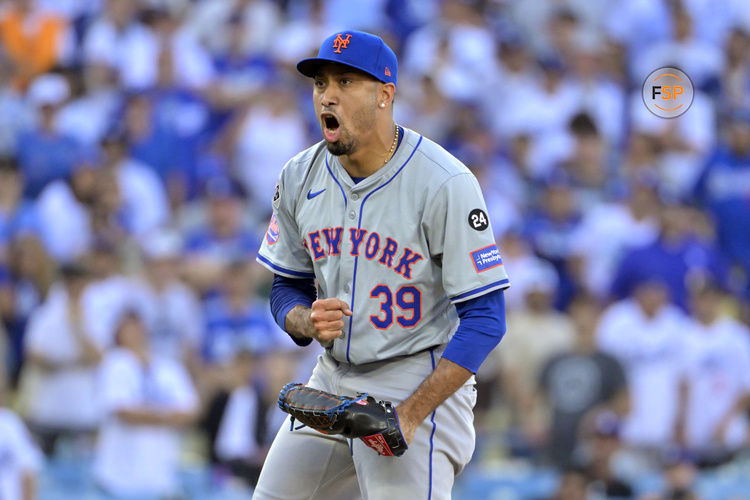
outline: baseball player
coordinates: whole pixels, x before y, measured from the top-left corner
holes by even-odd
[[[477,180],[464,165],[434,142],[393,122],[393,103],[397,85],[397,60],[394,53],[378,36],[356,31],[340,31],[323,41],[317,57],[298,62],[298,70],[313,80],[313,104],[325,139],[291,159],[283,168],[273,200],[273,216],[256,259],[275,274],[270,306],[277,322],[302,347],[316,340],[325,346],[307,386],[341,395],[354,396],[362,393],[393,402],[408,450],[402,457],[381,456],[379,445],[286,425],[281,428],[269,452],[254,495],[255,499],[449,499],[455,477],[469,461],[474,448],[473,408],[476,398],[473,375],[489,352],[498,344],[505,330],[503,289],[509,285]]]

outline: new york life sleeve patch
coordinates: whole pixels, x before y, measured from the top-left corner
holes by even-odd
[[[270,221],[268,229],[266,235],[267,244],[271,245],[275,244],[278,240],[279,236],[279,225],[275,214],[273,214]]]
[[[487,270],[504,264],[503,262],[496,244],[493,244],[474,251],[470,254],[475,268],[478,273],[483,272]]]

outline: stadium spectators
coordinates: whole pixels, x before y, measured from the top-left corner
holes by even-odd
[[[204,291],[217,285],[226,266],[233,262],[241,262],[247,260],[257,252],[257,243],[259,236],[248,227],[248,219],[244,217],[245,201],[244,192],[239,184],[226,175],[210,177],[206,180],[204,190],[206,202],[206,218],[186,233],[185,246],[187,257],[188,278],[197,286]]]
[[[96,395],[97,367],[108,345],[108,339],[95,336],[90,326],[99,321],[90,308],[86,308],[83,298],[91,277],[90,271],[80,265],[70,264],[61,268],[61,282],[52,288],[46,300],[31,316],[26,336],[27,378],[28,415],[34,431],[41,441],[43,450],[49,455],[54,454],[56,441],[62,435],[95,432],[100,422],[100,410]]]
[[[11,386],[16,387],[18,379],[25,357],[25,340],[29,318],[35,313],[47,296],[54,279],[55,265],[38,239],[30,235],[18,236],[12,241],[7,257],[7,266],[0,275],[0,298],[2,322],[9,336],[9,357],[6,357]]]
[[[22,234],[38,233],[39,225],[36,211],[33,202],[29,199],[23,196],[23,180],[17,164],[12,157],[1,157],[0,162],[0,261],[7,262],[10,243]]]
[[[14,66],[15,79],[14,84],[24,90],[31,80],[53,68],[56,64],[70,58],[73,50],[71,34],[65,19],[36,5],[35,0],[13,0],[4,3],[0,18],[0,44],[6,57],[8,57]]]
[[[47,184],[55,180],[66,178],[70,174],[75,163],[79,161],[81,153],[80,146],[67,131],[59,131],[56,126],[56,120],[62,105],[68,98],[70,93],[68,81],[60,74],[45,74],[38,77],[32,82],[27,94],[28,102],[37,113],[37,123],[19,134],[16,149],[19,163],[23,171],[26,182],[25,194],[36,197]]]
[[[497,356],[500,370],[501,386],[510,401],[514,416],[514,424],[518,426],[526,444],[534,448],[540,445],[546,431],[539,419],[544,418],[536,410],[534,398],[543,367],[551,356],[563,351],[569,351],[573,344],[575,334],[571,321],[564,315],[552,308],[553,294],[558,280],[552,265],[539,263],[534,276],[525,283],[525,308],[508,313],[508,324],[513,326],[508,338],[504,339],[502,348],[496,348],[493,354]]]
[[[104,157],[101,163],[114,178],[119,196],[119,203],[116,209],[116,214],[124,230],[137,237],[141,237],[169,222],[170,215],[167,195],[164,184],[160,182],[158,174],[153,171],[158,165],[139,162],[137,158],[128,155],[128,144],[134,145],[140,137],[136,136],[127,137],[120,133],[115,132],[103,138],[103,145]]]
[[[5,392],[4,382],[0,374],[0,493],[3,499],[16,500],[28,500],[36,498],[38,475],[43,465],[42,455],[21,418],[11,410],[4,406]]]
[[[549,430],[546,445],[547,453],[553,464],[562,468],[579,460],[576,454],[580,436],[585,435],[584,422],[593,413],[601,413],[607,410],[616,421],[628,414],[630,404],[627,383],[623,368],[617,359],[599,350],[596,344],[596,329],[600,314],[599,307],[591,297],[579,296],[570,304],[569,313],[575,327],[575,346],[569,350],[564,350],[548,359],[541,369],[536,403],[545,409],[550,419],[547,426]],[[616,437],[620,427],[617,423],[617,429],[607,431],[606,435]],[[544,414],[542,409],[536,409],[535,414]]]
[[[676,426],[676,436],[679,443],[689,450],[698,464],[715,465],[728,459],[730,455],[748,441],[748,408],[750,401],[750,332],[745,325],[722,315],[721,309],[724,292],[714,284],[709,283],[694,292],[692,297],[691,320],[685,332],[685,352],[683,356],[682,381],[679,417]],[[712,403],[705,407],[708,400]]]
[[[102,361],[97,398],[103,410],[103,418],[93,470],[98,485],[108,494],[118,496],[145,496],[166,497],[180,495],[181,487],[177,478],[181,431],[194,421],[198,408],[198,398],[187,372],[178,361],[153,354],[149,348],[146,326],[136,313],[126,313],[119,323],[115,341],[116,347],[108,352]]]
[[[140,302],[149,335],[149,341],[152,352],[160,356],[180,360],[193,371],[197,368],[204,336],[204,322],[199,298],[180,278],[182,240],[177,233],[164,231],[150,234],[142,244],[145,264],[140,282],[136,293]]]
[[[573,460],[580,463],[586,474],[591,493],[609,498],[630,498],[634,496],[634,490],[628,480],[618,468],[618,464],[626,449],[620,437],[622,418],[612,411],[600,410],[595,412],[585,428],[580,430],[581,442],[578,454]]]
[[[630,296],[641,283],[657,279],[662,281],[666,286],[670,300],[684,310],[688,307],[688,296],[690,288],[707,280],[714,280],[725,286],[728,282],[728,271],[725,258],[711,241],[704,238],[698,223],[699,218],[689,206],[679,204],[663,206],[660,215],[660,234],[654,241],[625,253],[616,270],[612,284],[612,296],[619,299]]]
[[[571,261],[579,261],[580,280],[586,289],[600,298],[608,297],[612,279],[617,265],[623,254],[632,249],[650,244],[655,240],[658,234],[658,223],[657,218],[660,205],[655,180],[646,175],[642,175],[625,185],[626,194],[624,200],[612,200],[595,205],[585,213],[573,236],[573,247]]]
[[[747,201],[750,190],[750,163],[748,159],[750,152],[750,108],[736,111],[730,115],[727,125],[728,139],[726,143],[719,144],[711,154],[696,186],[697,197],[709,211],[713,218],[716,228],[718,242],[724,254],[743,269],[748,292],[750,292],[750,254],[747,250],[750,246],[750,210]]]
[[[654,450],[673,443],[673,432],[678,410],[678,388],[680,380],[680,369],[685,347],[684,335],[686,320],[681,311],[670,303],[667,285],[656,278],[639,283],[635,288],[631,297],[615,303],[607,309],[601,318],[597,333],[597,341],[601,350],[618,359],[625,369],[632,407],[623,426],[622,437],[628,445]]]
[[[77,164],[66,179],[56,180],[46,185],[37,198],[36,209],[40,227],[40,235],[48,253],[58,262],[68,262],[81,257],[92,248],[94,239],[94,207],[97,196],[97,172],[95,166],[84,162]],[[59,217],[61,213],[67,214],[64,218]]]
[[[202,396],[208,409],[203,424],[210,440],[212,462],[236,462],[231,467],[242,476],[250,475],[249,482],[260,471],[248,472],[248,468],[257,457],[255,453],[264,445],[262,432],[269,432],[266,422],[265,410],[269,407],[267,396],[271,396],[271,405],[276,395],[266,386],[279,387],[272,374],[280,372],[288,377],[294,373],[284,369],[289,360],[280,357],[272,362],[274,352],[290,348],[289,342],[277,328],[269,311],[267,301],[259,298],[254,294],[255,281],[253,275],[243,262],[237,261],[223,268],[220,286],[204,303],[205,335],[202,347]],[[233,428],[249,448],[238,450],[236,443],[227,442],[227,428]]]

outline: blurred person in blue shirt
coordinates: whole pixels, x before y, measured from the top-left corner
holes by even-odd
[[[549,261],[553,264],[560,278],[555,303],[556,307],[564,309],[578,286],[567,265],[567,260],[573,253],[573,236],[580,223],[581,216],[570,182],[564,174],[554,174],[546,182],[542,189],[537,203],[538,209],[529,215],[523,232],[536,254]]]
[[[221,83],[222,97],[238,99],[244,102],[255,93],[262,90],[262,85],[268,82],[274,68],[274,61],[263,52],[252,52],[248,50],[247,41],[250,35],[246,29],[244,17],[240,11],[235,11],[224,20],[223,32],[225,40],[223,47],[215,51],[213,58],[215,68],[218,73],[217,77]]]
[[[695,188],[695,195],[712,214],[716,227],[718,243],[724,253],[744,270],[746,277],[747,291],[750,295],[750,217],[750,110],[736,110],[729,118],[726,141],[718,145],[710,156]]]
[[[291,347],[285,335],[279,330],[270,314],[267,301],[259,297],[255,289],[257,285],[253,272],[246,262],[235,261],[224,268],[219,289],[204,302],[205,332],[202,351],[204,368],[202,378],[204,399],[208,402],[208,411],[204,418],[203,427],[210,439],[212,461],[217,461],[217,450],[214,444],[217,440],[223,415],[232,391],[241,386],[250,387],[244,378],[238,386],[236,374],[248,373],[246,364],[249,355],[255,372],[274,352]],[[265,373],[263,377],[254,377],[252,391],[257,392],[269,374]]]
[[[198,118],[186,116],[178,113],[180,106],[172,92],[165,89],[151,94],[141,93],[133,94],[126,103],[123,115],[123,133],[127,140],[128,153],[131,158],[151,168],[158,176],[174,204],[183,201],[193,180],[192,170],[193,162],[191,153],[194,146],[188,138],[180,137],[165,121],[181,119],[186,127],[197,128],[189,123],[198,120],[198,129],[205,123],[205,111],[196,103]]]
[[[274,75],[274,61],[268,53],[252,53],[247,50],[247,40],[250,35],[245,24],[244,17],[241,12],[234,12],[223,21],[222,31],[226,42],[213,55],[213,64],[217,73],[215,83],[210,92],[211,114],[206,133],[210,139],[221,132],[225,126],[230,126],[231,119],[241,113],[243,107],[249,104],[254,97],[261,95],[264,87],[271,84],[271,79]],[[224,2],[214,2],[218,5]]]
[[[56,118],[61,105],[68,99],[70,93],[67,81],[60,74],[47,74],[39,77],[32,83],[27,96],[30,103],[38,109],[39,115],[38,124],[33,128],[20,134],[17,145],[17,155],[26,179],[26,195],[37,196],[45,186],[53,180],[65,178],[70,174],[74,163],[81,152],[81,147],[72,137],[56,130]]]
[[[728,283],[728,270],[724,257],[707,237],[698,232],[702,222],[700,213],[686,205],[680,204],[672,204],[664,207],[660,215],[660,235],[653,243],[632,249],[623,255],[617,266],[611,289],[612,296],[617,299],[628,298],[641,283],[658,279],[666,285],[671,301],[682,309],[687,310],[689,289],[707,280],[718,281],[723,287]]]
[[[220,365],[230,362],[240,350],[245,349],[257,354],[266,354],[282,346],[286,346],[285,338],[276,325],[267,308],[267,302],[258,296],[254,288],[258,284],[251,276],[253,272],[245,261],[234,261],[224,268],[220,285],[218,291],[210,295],[204,303],[204,310],[206,329],[202,351],[204,362],[209,365]]]
[[[167,178],[167,190],[173,207],[200,196],[201,181],[204,175],[202,162],[206,153],[220,151],[221,137],[216,138],[220,130],[214,129],[211,121],[214,102],[208,100],[213,95],[184,88],[175,83],[154,88],[148,93],[151,103],[154,128],[163,130],[160,134],[162,139],[170,141],[173,165]]]
[[[245,208],[245,195],[241,185],[228,177],[221,175],[206,179],[203,190],[206,201],[206,220],[195,228],[187,231],[185,241],[187,278],[200,289],[207,290],[219,282],[223,268],[231,262],[252,259],[257,249],[258,237],[250,228],[246,227],[243,212]]]
[[[24,339],[29,318],[45,299],[54,279],[55,265],[48,255],[39,239],[29,233],[23,233],[12,240],[8,248],[7,267],[0,264],[0,319],[4,325],[9,337],[9,350],[8,367],[11,387],[15,387],[25,358]]]

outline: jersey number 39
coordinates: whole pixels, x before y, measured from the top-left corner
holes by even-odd
[[[395,320],[402,328],[411,328],[418,324],[421,319],[421,293],[419,289],[410,285],[399,287],[395,294],[395,304],[401,311],[409,314],[400,314],[396,316]],[[370,293],[370,298],[377,298],[382,297],[380,305],[380,315],[370,315],[370,322],[378,329],[382,330],[387,329],[393,324],[394,318],[394,295],[389,287],[381,284],[374,287]]]

